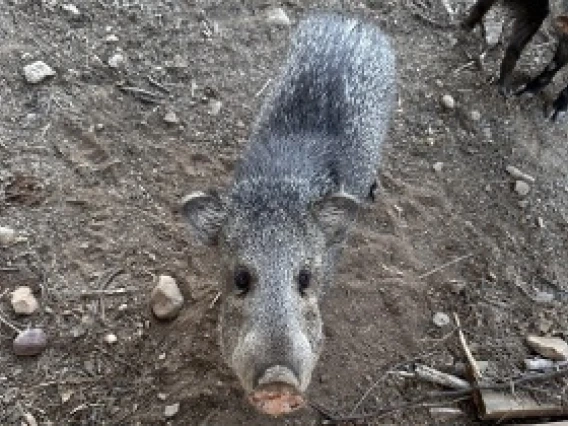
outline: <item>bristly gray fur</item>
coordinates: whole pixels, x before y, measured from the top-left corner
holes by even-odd
[[[254,125],[249,146],[237,168],[233,183],[224,197],[209,196],[202,192],[190,197],[184,208],[188,219],[204,240],[219,246],[223,298],[220,322],[220,338],[223,354],[238,376],[245,390],[254,393],[265,380],[279,381],[267,372],[286,372],[281,379],[301,392],[306,390],[322,346],[323,334],[319,303],[327,286],[333,281],[336,259],[347,230],[354,219],[360,203],[365,200],[376,177],[381,145],[387,131],[396,95],[395,58],[387,37],[372,25],[338,15],[320,14],[302,20],[293,36],[289,55]],[[245,270],[252,276],[247,289],[237,291],[234,273]],[[301,289],[299,277],[306,270],[310,277],[309,286]]]
[[[308,17],[300,23],[293,38],[286,64],[281,71],[277,83],[264,103],[253,129],[249,147],[236,173],[232,195],[239,201],[258,207],[277,200],[276,181],[288,197],[279,202],[297,200],[304,204],[341,189],[361,200],[365,198],[374,179],[380,156],[380,145],[386,133],[396,92],[395,59],[387,37],[374,27],[356,20],[337,15],[327,14]]]

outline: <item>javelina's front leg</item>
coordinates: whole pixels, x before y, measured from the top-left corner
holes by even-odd
[[[468,31],[472,30],[476,25],[480,23],[484,16],[496,2],[498,0],[478,0],[476,4],[469,11],[468,15],[462,23],[463,28]]]
[[[518,90],[515,94],[520,95],[527,93],[535,94],[537,93],[550,83],[558,71],[564,67],[568,62],[568,37],[562,37],[560,40],[553,58],[547,66],[538,76],[531,80]]]
[[[541,26],[549,11],[547,7],[536,10],[528,8],[520,13],[516,19],[513,28],[513,34],[512,39],[506,49],[505,56],[501,65],[500,74],[498,81],[499,91],[502,95],[507,95],[510,77],[523,50]]]
[[[553,111],[550,117],[551,121],[555,122],[559,116],[565,114],[568,109],[568,85],[559,95],[553,103]]]

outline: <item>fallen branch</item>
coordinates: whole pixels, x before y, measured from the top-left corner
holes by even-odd
[[[543,381],[568,376],[568,368],[564,368],[553,372],[524,375],[516,379],[508,380],[503,380],[503,383],[485,383],[482,385],[473,385],[468,389],[463,389],[447,391],[430,392],[421,397],[407,403],[381,408],[369,413],[342,416],[333,414],[328,410],[315,403],[310,403],[311,407],[322,415],[326,424],[330,425],[348,422],[354,422],[371,418],[377,419],[401,410],[412,408],[428,406],[435,406],[429,404],[444,405],[449,403],[448,399],[456,399],[460,400],[472,397],[474,391],[487,390],[506,390],[517,387],[527,382],[536,381]],[[432,402],[438,399],[445,399],[437,403]]]
[[[432,383],[437,384],[454,389],[471,389],[470,383],[456,376],[442,372],[423,364],[417,363],[412,366],[411,371],[401,371],[397,373],[404,377],[417,378]]]
[[[437,272],[450,266],[466,259],[474,255],[470,252],[469,254],[462,256],[461,256],[450,261],[431,270],[419,276],[418,278],[421,279],[425,278]]]

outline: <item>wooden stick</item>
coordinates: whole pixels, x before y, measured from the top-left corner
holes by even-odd
[[[458,313],[453,313],[454,318],[456,325],[458,329],[458,336],[463,350],[472,371],[472,374],[475,380],[478,381],[483,377],[480,370],[475,359],[472,354],[468,346],[464,335],[461,327],[461,323],[457,314]]]

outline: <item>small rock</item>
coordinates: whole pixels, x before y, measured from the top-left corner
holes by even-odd
[[[432,165],[433,170],[437,173],[440,173],[442,170],[444,163],[442,162],[437,162]]]
[[[184,300],[175,280],[171,276],[161,275],[159,279],[158,283],[151,293],[150,302],[153,313],[157,318],[164,319],[171,319],[177,316],[183,305]]]
[[[209,103],[209,114],[213,116],[217,116],[219,114],[222,107],[222,102],[218,100],[212,99]]]
[[[447,326],[450,323],[450,319],[448,315],[442,312],[437,312],[433,317],[433,322],[436,326],[441,327]]]
[[[11,293],[11,304],[13,309],[16,314],[23,315],[29,315],[35,312],[39,308],[39,304],[37,300],[33,294],[31,289],[27,286],[19,287]]]
[[[48,65],[42,61],[37,61],[27,65],[23,67],[24,76],[27,82],[34,84],[38,83],[51,76],[53,76],[57,73]]]
[[[68,389],[61,392],[60,393],[60,398],[62,403],[64,403],[68,402],[71,398],[74,392],[72,390]]]
[[[536,224],[537,224],[539,228],[544,228],[545,226],[543,218],[539,216],[539,217],[536,218]]]
[[[172,111],[168,111],[165,115],[163,119],[164,121],[165,122],[169,124],[175,124],[179,123],[179,120],[176,114]]]
[[[472,120],[472,121],[476,121],[476,122],[480,120],[481,118],[481,113],[479,111],[475,110],[473,110],[472,112],[471,110],[470,116]]]
[[[13,350],[16,355],[21,356],[34,356],[39,354],[47,347],[47,337],[44,331],[39,328],[30,328],[32,329],[27,329],[19,333],[13,342]]]
[[[455,107],[455,102],[454,98],[450,95],[444,95],[441,100],[441,102],[442,106],[448,109],[454,109]]]
[[[165,393],[158,393],[157,396],[158,399],[162,401],[165,401],[167,398],[167,394]]]
[[[119,53],[117,53],[113,55],[108,59],[108,66],[112,68],[119,68],[124,65],[125,61],[125,59],[123,55]]]
[[[80,12],[78,8],[75,5],[71,4],[62,4],[61,7],[61,9],[73,16],[76,17],[80,16]]]
[[[105,38],[105,42],[110,43],[114,43],[119,41],[119,38],[114,34],[108,34]]]
[[[165,406],[164,412],[164,416],[167,418],[171,418],[175,416],[179,411],[180,405],[179,403],[176,403],[171,405]]]
[[[527,195],[530,191],[530,185],[524,181],[518,179],[515,183],[514,189],[517,194],[523,197]]]
[[[7,227],[4,227],[0,226],[0,245],[2,245],[6,246],[11,244],[17,241],[17,235],[15,230]]]
[[[38,426],[37,420],[35,418],[31,413],[27,412],[23,414],[23,417],[26,423],[26,426]]]
[[[111,345],[117,342],[118,340],[117,336],[116,335],[112,333],[109,333],[105,335],[103,339],[105,342],[106,343]]]
[[[291,25],[291,21],[284,10],[285,9],[279,8],[272,8],[267,11],[266,15],[266,19],[268,23],[275,26],[288,27]]]
[[[559,338],[549,337],[541,337],[532,335],[527,337],[527,343],[538,353],[543,356],[552,360],[563,361],[568,360],[568,343]]]
[[[125,303],[121,303],[123,304],[119,305],[117,309],[119,312],[123,312],[127,310],[128,309],[128,305]]]

